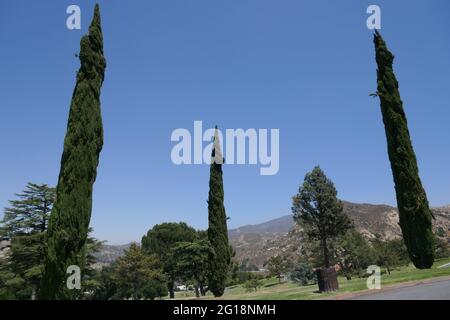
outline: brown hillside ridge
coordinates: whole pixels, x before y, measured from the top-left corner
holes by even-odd
[[[295,258],[299,256],[302,245],[301,232],[300,228],[296,226],[291,215],[287,215],[280,218],[257,225],[247,226],[235,229],[229,231],[230,243],[236,250],[236,255],[235,259],[241,262],[245,260],[248,265],[254,265],[262,269],[264,264],[270,257],[277,255],[286,255]],[[386,205],[359,204],[343,201],[344,209],[352,219],[358,231],[362,233],[367,239],[373,239],[377,235],[384,240],[397,238],[401,237],[401,231],[399,226],[398,210],[394,207]],[[435,218],[433,225],[434,230],[441,228],[444,230],[450,230],[450,206],[432,208]]]
[[[287,215],[282,217],[259,224],[243,226],[239,228],[229,230],[229,241],[236,251],[235,259],[241,262],[245,261],[248,266],[252,265],[262,269],[264,264],[271,256],[284,255],[294,258],[298,257],[302,248],[302,239],[300,227],[296,226],[291,215]],[[344,209],[351,217],[358,231],[362,233],[366,238],[371,239],[378,235],[383,239],[394,239],[402,236],[398,223],[398,213],[396,208],[386,205],[359,204],[343,201]],[[104,245],[101,251],[95,255],[98,261],[95,267],[101,267],[110,264],[123,254],[124,250],[128,248],[130,244],[118,246],[112,245]],[[447,230],[447,236],[450,242],[450,206],[432,208],[435,218],[433,222],[434,229],[444,230],[444,238]]]

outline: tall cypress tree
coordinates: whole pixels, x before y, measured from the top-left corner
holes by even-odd
[[[50,217],[47,238],[48,249],[42,286],[41,297],[45,299],[69,299],[77,296],[76,290],[67,290],[66,285],[66,270],[69,265],[78,265],[82,271],[85,264],[85,246],[91,217],[93,184],[96,178],[99,156],[103,143],[103,131],[100,107],[100,93],[106,66],[106,61],[103,54],[103,40],[100,13],[98,4],[96,4],[88,35],[83,36],[81,40],[79,57],[81,66],[77,74],[77,81],[72,98],[57,188],[57,198]]]
[[[434,260],[434,252],[433,248],[434,238],[432,231],[432,213],[430,209],[425,191],[420,180],[416,158],[411,142],[406,117],[398,88],[398,83],[392,68],[394,57],[387,47],[379,32],[375,32],[374,41],[376,51],[377,73],[377,95],[380,99],[381,109],[387,141],[389,158],[394,179],[401,228],[404,240],[411,260],[418,269],[431,268]]]
[[[229,269],[230,263],[230,248],[228,240],[227,222],[227,218],[224,206],[224,195],[222,171],[222,165],[224,161],[220,147],[220,142],[218,136],[218,129],[216,125],[210,170],[208,206],[208,221],[209,219],[208,237],[215,254],[210,256],[210,261],[209,288],[216,297],[223,295],[225,288],[225,283]]]

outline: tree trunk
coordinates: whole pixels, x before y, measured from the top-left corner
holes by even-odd
[[[206,293],[204,288],[203,283],[199,283],[199,285],[201,296],[205,296]]]
[[[346,279],[347,280],[349,281],[352,280],[352,278],[350,274],[347,274],[345,275]]]
[[[36,300],[37,292],[37,286],[35,285],[33,285],[32,290],[31,296],[31,300]]]
[[[174,289],[174,281],[172,278],[169,282],[169,295],[170,299],[174,299],[175,298]]]
[[[327,241],[325,237],[322,240],[322,247],[324,259],[325,268],[329,268],[330,267],[329,254],[327,246]]]
[[[200,297],[199,288],[198,286],[195,286],[195,294],[198,299]]]
[[[346,278],[346,280],[352,280],[351,274],[350,267],[348,267],[345,263],[341,262],[338,263],[343,273]]]
[[[339,287],[337,279],[337,275],[336,271],[333,266],[329,268],[327,268],[317,269],[316,272],[318,281],[319,291],[322,292],[326,292],[335,291],[339,289]]]

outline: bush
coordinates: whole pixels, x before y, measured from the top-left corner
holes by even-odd
[[[270,273],[270,275],[274,276],[278,278],[278,281],[280,284],[283,277],[286,273],[288,273],[292,266],[291,262],[285,257],[279,256],[275,256],[270,258],[266,264],[267,267]]]
[[[244,284],[243,287],[248,291],[252,291],[254,290],[256,292],[258,288],[262,286],[262,281],[256,278],[252,278],[254,279],[247,280]]]
[[[435,248],[435,256],[437,259],[446,258],[450,257],[450,247],[447,242],[447,241],[437,238],[436,237]]]
[[[147,283],[143,290],[143,296],[147,299],[153,300],[156,298],[161,298],[167,296],[168,292],[167,284],[163,282],[158,280],[153,279]]]
[[[335,261],[340,266],[340,274],[344,275],[349,281],[353,275],[361,276],[365,274],[366,270],[369,265],[375,264],[377,258],[377,254],[368,241],[356,230],[354,229],[349,231],[343,236],[337,239],[337,241],[333,244]]]
[[[290,276],[291,280],[303,286],[305,285],[318,283],[317,282],[317,277],[315,272],[310,264],[306,262],[301,262],[294,266],[294,267],[290,274]]]
[[[445,228],[440,227],[438,228],[437,228],[436,232],[436,236],[440,237],[442,237],[440,238],[445,237],[446,233],[444,229]]]
[[[408,254],[407,249],[402,239],[398,239],[388,240],[382,241],[376,238],[373,242],[373,247],[375,250],[377,259],[376,264],[382,267],[385,267],[388,274],[389,274],[393,268],[398,267],[404,265],[408,265],[410,261]]]
[[[264,274],[256,272],[241,271],[237,271],[233,276],[233,278],[229,281],[227,285],[230,286],[241,284],[242,284],[248,281],[248,280],[257,279],[259,280],[265,278]]]

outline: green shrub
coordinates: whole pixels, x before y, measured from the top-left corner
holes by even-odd
[[[294,266],[294,267],[290,274],[290,279],[295,282],[298,283],[303,286],[305,285],[318,283],[317,282],[317,277],[315,272],[310,264],[306,262],[301,262]]]
[[[252,291],[254,290],[256,292],[258,288],[262,286],[262,281],[256,278],[252,278],[252,279],[246,281],[243,286],[247,291]]]

